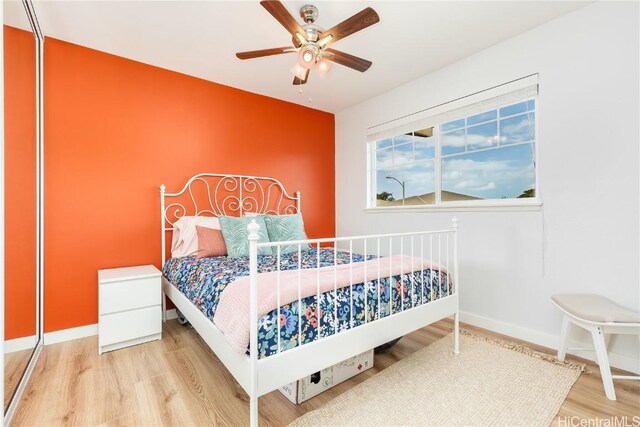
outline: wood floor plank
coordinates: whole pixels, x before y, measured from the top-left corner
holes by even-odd
[[[116,351],[97,356],[97,336],[48,346],[43,350],[12,423],[16,426],[50,426],[54,425],[111,426],[184,426],[235,426],[248,424],[248,397],[206,344],[193,329],[180,325],[175,320],[164,323],[162,340]],[[260,424],[266,426],[284,426],[309,411],[320,407],[335,397],[418,350],[450,333],[454,323],[446,319],[406,336],[386,353],[376,355],[373,368],[299,405],[294,405],[276,390],[260,398]],[[554,421],[556,426],[563,417],[601,418],[640,416],[640,381],[616,381],[617,402],[606,400],[597,366],[587,361],[591,373],[581,375],[569,394]],[[536,350],[553,354],[551,350],[463,324],[465,329],[486,337],[516,341]],[[586,362],[581,359],[570,357],[571,361]]]
[[[5,353],[4,358],[4,407],[8,407],[7,406],[16,389],[34,350],[32,349],[27,349],[25,350],[17,351],[10,353]]]

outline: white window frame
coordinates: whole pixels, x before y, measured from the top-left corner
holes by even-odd
[[[368,129],[366,146],[367,156],[367,191],[365,212],[376,213],[404,211],[462,211],[477,210],[539,210],[542,205],[540,186],[539,149],[540,144],[539,131],[539,115],[538,74],[520,79],[412,114]],[[521,96],[522,100],[535,98],[535,138],[534,145],[535,197],[529,198],[493,199],[454,201],[441,201],[442,167],[442,158],[439,125],[448,121],[466,117],[519,101],[509,101],[510,96],[517,100],[519,92],[530,96]],[[434,160],[435,186],[435,204],[401,206],[377,206],[376,198],[377,190],[375,144],[378,140],[434,126],[435,150]]]

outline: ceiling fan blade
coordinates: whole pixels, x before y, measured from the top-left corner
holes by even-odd
[[[304,79],[300,79],[299,77],[295,76],[293,81],[293,85],[301,85],[306,83],[307,82],[310,70],[308,69],[306,69]]]
[[[364,72],[368,70],[372,64],[372,62],[337,50],[328,48],[324,50],[332,55],[323,56],[324,60],[325,59],[336,63],[353,69],[362,72]]]
[[[237,57],[242,60],[275,55],[293,52],[295,51],[289,46],[285,46],[287,47],[282,47],[266,49],[253,51],[241,52],[236,53]]]
[[[294,18],[280,1],[274,0],[264,0],[259,3],[289,32],[293,36],[295,41],[299,43],[299,41],[296,37],[296,32],[305,36],[305,32]]]
[[[337,25],[325,31],[321,34],[321,38],[330,35],[333,37],[326,43],[329,44],[333,43],[354,33],[370,26],[380,21],[380,19],[377,13],[372,8],[368,7]]]

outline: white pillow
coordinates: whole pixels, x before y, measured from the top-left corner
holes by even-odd
[[[196,255],[198,252],[198,244],[196,226],[206,227],[219,230],[221,229],[219,221],[217,217],[198,216],[184,216],[177,220],[173,225],[173,230],[171,256],[174,258]]]

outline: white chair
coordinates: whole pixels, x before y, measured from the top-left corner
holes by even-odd
[[[564,360],[567,349],[570,325],[573,324],[583,328],[590,332],[593,340],[596,354],[596,359],[600,369],[606,396],[609,400],[616,400],[613,379],[627,379],[640,380],[640,376],[612,375],[608,358],[607,346],[611,334],[632,334],[640,336],[640,313],[625,308],[602,296],[594,294],[559,294],[552,297],[553,302],[564,314],[561,335],[561,341],[557,356],[560,361]],[[572,349],[568,350],[594,350],[588,349]]]

